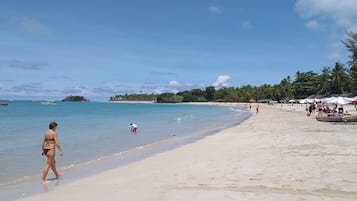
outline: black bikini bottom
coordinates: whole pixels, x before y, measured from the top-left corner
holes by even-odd
[[[48,154],[46,153],[52,149],[44,149],[43,151],[46,156]]]

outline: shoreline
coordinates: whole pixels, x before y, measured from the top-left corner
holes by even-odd
[[[134,161],[140,160],[158,153],[169,150],[174,149],[187,143],[191,143],[197,140],[213,134],[222,129],[236,125],[236,122],[250,114],[248,113],[243,114],[234,112],[236,114],[233,121],[231,121],[232,117],[221,123],[214,122],[210,125],[218,125],[213,127],[211,126],[201,128],[191,132],[181,133],[177,132],[176,135],[170,135],[158,141],[154,141],[147,144],[142,144],[138,143],[141,135],[131,137],[130,143],[136,144],[138,145],[127,150],[120,150],[117,152],[110,153],[107,155],[99,155],[89,160],[85,160],[79,163],[68,163],[68,156],[66,159],[67,164],[63,166],[59,165],[60,171],[66,176],[57,182],[51,177],[52,173],[51,171],[49,175],[50,182],[45,191],[51,191],[58,185],[64,185],[73,181],[97,174],[104,171],[124,166]],[[10,181],[6,184],[1,186],[0,191],[1,199],[8,200],[12,200],[24,197],[32,196],[44,192],[38,185],[38,178],[40,178],[40,172],[43,165],[38,165],[41,166],[37,169],[39,173],[33,174],[27,174],[22,178]],[[58,156],[58,164],[64,164],[65,160]],[[230,115],[226,117],[220,118],[219,122]],[[230,113],[228,109],[223,110],[227,110],[227,114]],[[67,156],[70,152],[67,151]]]
[[[138,201],[147,200],[174,200],[178,201],[189,200],[280,200],[332,200],[351,201],[357,199],[357,157],[356,124],[335,124],[323,122],[317,122],[314,118],[306,116],[305,110],[294,106],[284,108],[279,105],[271,105],[259,104],[259,113],[255,115],[255,108],[257,104],[251,104],[253,116],[236,126],[222,130],[215,134],[168,151],[158,153],[142,160],[65,184],[58,186],[51,191],[22,199],[29,201],[48,199],[53,200],[112,200],[118,199]],[[234,104],[241,107],[243,104]]]

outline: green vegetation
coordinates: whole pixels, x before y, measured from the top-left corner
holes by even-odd
[[[217,101],[222,102],[234,102],[263,101],[274,100],[272,101],[286,102],[290,99],[302,99],[313,95],[320,96],[328,96],[342,94],[352,96],[357,95],[357,33],[349,32],[348,37],[343,43],[351,53],[351,59],[348,63],[349,68],[346,68],[344,64],[337,62],[331,67],[327,66],[323,67],[320,74],[312,71],[304,72],[297,71],[294,80],[289,76],[281,80],[279,84],[273,85],[266,84],[259,86],[246,85],[241,87],[225,87],[220,89],[216,89],[212,86],[207,87],[204,89],[194,89],[177,93],[165,93],[157,95],[151,94],[150,95],[144,94],[118,95],[110,98],[111,101],[116,100],[154,101],[162,103],[197,102]]]
[[[344,44],[348,50],[352,53],[350,57],[351,59],[351,61],[347,63],[350,65],[350,74],[351,78],[350,83],[351,90],[356,91],[357,89],[357,33],[349,32],[348,34],[349,38],[345,41],[343,41]]]
[[[123,95],[117,95],[110,97],[109,101],[155,101],[156,99],[156,95],[152,94],[127,94]]]
[[[177,95],[173,93],[164,93],[157,96],[157,102],[160,103],[176,103],[183,102],[183,97],[179,95]]]

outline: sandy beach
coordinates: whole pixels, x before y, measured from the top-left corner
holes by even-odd
[[[256,201],[276,201],[331,200],[348,201],[357,200],[357,123],[329,123],[316,121],[313,116],[307,117],[305,113],[305,108],[299,105],[268,105],[260,104],[258,115],[255,110],[256,106],[252,105],[253,116],[238,126],[221,131],[215,135],[210,136],[198,141],[130,164],[126,166],[104,172],[69,183],[57,185],[53,190],[30,197],[26,197],[21,200],[32,201],[42,200],[61,201],[65,200],[72,201],[122,200],[129,201],[219,201],[245,200]]]

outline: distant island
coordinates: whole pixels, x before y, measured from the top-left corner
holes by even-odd
[[[86,98],[82,96],[67,96],[67,97],[62,100],[62,101],[67,102],[89,102],[89,99]]]

